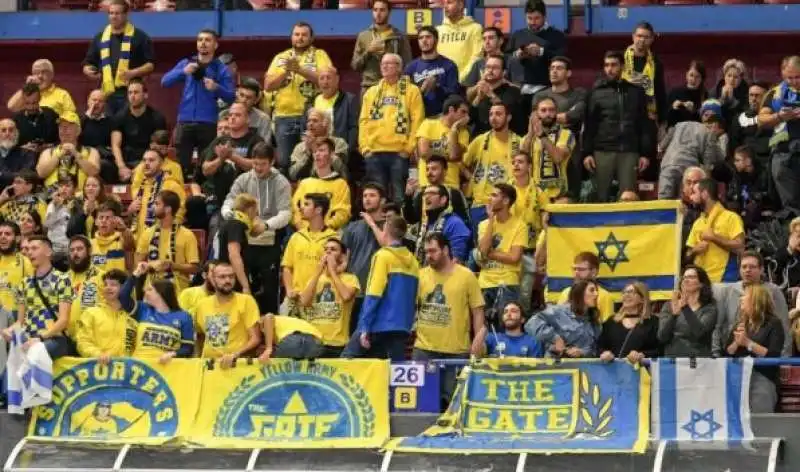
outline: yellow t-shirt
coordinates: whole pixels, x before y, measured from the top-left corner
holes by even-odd
[[[597,306],[600,317],[600,322],[603,323],[613,316],[615,314],[613,301],[609,292],[603,288],[598,286],[598,295]],[[571,287],[568,287],[561,292],[558,300],[558,304],[565,304],[569,303],[569,296]]]
[[[432,154],[443,157],[448,161],[448,166],[444,181],[444,185],[456,189],[460,189],[460,182],[461,162],[451,162],[449,159],[451,149],[449,141],[450,127],[446,126],[440,118],[430,118],[424,120],[418,129],[416,136],[418,140],[425,139],[429,141]],[[426,160],[420,158],[418,163],[419,179],[419,185],[421,189],[428,184],[426,173]],[[462,128],[459,133],[458,138],[458,143],[465,151],[469,144],[469,132]]]
[[[692,248],[702,241],[701,236],[706,229],[710,228],[718,235],[727,239],[735,239],[744,234],[743,220],[739,215],[724,208],[721,203],[717,202],[708,215],[702,213],[694,223],[687,239],[686,246]],[[712,283],[731,282],[738,280],[739,276],[737,264],[738,260],[735,254],[713,243],[709,243],[707,251],[695,257],[694,261],[697,266],[703,268],[707,273]]]
[[[470,270],[457,263],[450,274],[442,274],[429,267],[422,268],[419,273],[418,306],[416,322],[416,338],[415,347],[430,351],[451,354],[462,354],[468,352],[471,344],[470,335],[472,315],[471,310],[484,306],[484,301],[478,280]]]
[[[335,129],[334,126],[334,107],[335,103],[339,96],[339,92],[338,92],[329,98],[325,98],[322,93],[317,95],[314,100],[313,107],[320,111],[325,112],[329,114],[330,121],[330,125],[331,129]]]
[[[164,176],[160,188],[156,189],[156,183],[155,179],[145,179],[140,187],[132,190],[132,195],[134,199],[141,197],[142,203],[135,225],[132,231],[137,240],[145,229],[147,229],[147,213],[148,205],[155,204],[155,197],[153,195],[154,189],[157,193],[162,190],[169,190],[174,192],[179,196],[181,203],[178,213],[175,218],[176,223],[181,224],[185,210],[185,202],[186,196],[184,187],[180,185],[174,180]]]
[[[41,91],[39,105],[42,107],[47,107],[52,109],[60,116],[69,111],[77,113],[77,110],[73,100],[68,91],[53,84],[48,88]]]
[[[50,149],[51,156],[59,163],[56,167],[44,180],[44,186],[48,192],[52,192],[56,187],[59,179],[62,173],[75,176],[77,180],[77,188],[82,189],[85,183],[87,176],[83,169],[73,160],[72,165],[68,168],[66,165],[62,166],[60,162],[63,150],[60,144]],[[80,154],[80,159],[88,160],[91,154],[92,147],[84,146],[79,146],[76,151]]]
[[[81,357],[97,357],[104,354],[114,357],[124,357],[133,355],[136,342],[137,332],[137,322],[131,315],[123,310],[115,311],[111,309],[107,306],[89,308],[82,313],[78,326],[76,339],[77,349]]]
[[[479,136],[471,142],[464,157],[463,165],[472,170],[472,176],[470,184],[473,201],[473,207],[479,207],[488,204],[494,183],[506,183],[511,176],[511,164],[513,156],[520,150],[521,138],[511,131],[507,141],[502,141],[494,136],[494,132],[490,131]]]
[[[290,72],[286,75],[279,89],[273,92],[273,117],[279,117],[300,116],[304,115],[306,103],[318,92],[315,84],[305,79],[302,75]],[[325,51],[312,46],[298,57],[300,68],[309,69],[316,72],[332,66],[332,62]],[[267,71],[267,76],[272,77],[284,73],[287,59],[294,54],[294,49],[289,49],[280,53],[274,57]]]
[[[344,346],[348,341],[350,337],[349,333],[350,323],[354,299],[347,302],[343,302],[335,287],[334,283],[327,274],[323,274],[318,281],[312,306],[308,309],[303,311],[303,317],[313,325],[321,334],[321,340],[324,345],[339,347]],[[361,288],[358,278],[350,273],[342,273],[338,275],[345,285],[354,289],[358,292]]]
[[[170,260],[175,263],[182,264],[199,264],[199,253],[197,240],[192,231],[182,226],[177,226],[174,244],[176,254],[171,254],[171,229],[161,229],[158,241],[158,255],[157,260]],[[151,242],[158,227],[154,226],[149,228],[139,237],[137,245],[137,253],[143,256],[145,261],[150,261]],[[180,294],[183,290],[189,287],[189,277],[181,272],[174,271],[172,275],[175,285],[176,293]],[[153,275],[148,275],[148,282],[153,279]],[[165,274],[159,274],[161,278]]]
[[[199,303],[203,299],[214,294],[209,293],[204,285],[199,285],[201,286],[192,287],[185,289],[180,293],[178,301],[181,308],[191,316],[193,320],[196,319],[196,310]]]
[[[11,315],[12,319],[17,319],[18,300],[23,280],[28,276],[33,274],[33,269],[29,259],[18,252],[17,253],[5,255],[0,255],[0,309],[7,312]]]
[[[525,187],[518,186],[513,178],[509,183],[513,186],[516,191],[517,197],[510,210],[512,216],[521,218],[528,225],[529,241],[527,248],[534,248],[537,240],[537,235],[543,228],[541,215],[549,201],[547,195],[531,182]]]
[[[302,319],[288,316],[274,316],[274,328],[275,344],[279,343],[288,336],[295,333],[308,334],[314,336],[317,340],[322,340],[322,335],[319,330],[310,323]]]
[[[524,248],[528,247],[529,241],[528,229],[524,221],[518,218],[512,217],[504,222],[495,221],[492,242],[492,249],[507,253],[515,246]],[[521,259],[517,264],[505,264],[498,261],[490,260],[484,261],[479,276],[480,287],[483,289],[501,286],[520,286]],[[488,219],[478,225],[479,241],[487,231]]]
[[[203,345],[202,358],[217,358],[226,354],[240,351],[247,343],[249,339],[248,330],[258,323],[260,319],[260,313],[256,302],[252,295],[234,292],[231,299],[222,303],[217,295],[203,298],[197,305],[195,316],[195,321],[198,333],[202,333],[206,337]]]
[[[184,186],[184,178],[180,164],[172,159],[164,158],[162,166],[162,171],[167,179],[173,180],[182,187]],[[131,182],[131,192],[134,196],[141,186],[145,179],[144,168],[144,163],[140,162],[134,169]]]
[[[558,127],[548,134],[548,138],[559,149],[567,150],[567,157],[558,164],[554,163],[551,156],[547,153],[539,138],[532,140],[530,152],[533,163],[533,181],[551,198],[555,198],[561,193],[567,190],[567,170],[572,152],[575,146],[575,139],[570,129]]]
[[[101,236],[98,231],[91,240],[92,252],[92,265],[100,270],[105,272],[115,268],[126,272],[126,257],[124,245],[124,238],[119,232],[115,232],[108,236]]]
[[[331,229],[327,228],[320,232],[312,232],[306,228],[295,232],[289,239],[282,258],[281,266],[292,270],[293,291],[301,292],[306,287],[316,272],[324,251],[324,245],[329,239],[337,237],[338,233]]]

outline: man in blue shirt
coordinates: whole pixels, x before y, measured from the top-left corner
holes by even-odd
[[[426,118],[442,114],[444,101],[451,95],[460,94],[459,72],[456,64],[448,58],[441,55],[437,52],[438,32],[433,26],[424,26],[418,30],[418,42],[421,53],[420,57],[410,62],[406,67],[405,72],[420,89],[423,99]]]
[[[168,72],[162,77],[161,84],[167,88],[183,82],[183,90],[178,112],[176,139],[177,154],[185,177],[194,175],[192,159],[194,151],[201,152],[216,138],[216,125],[219,113],[218,100],[229,103],[235,99],[235,87],[232,75],[226,66],[215,56],[218,46],[218,35],[214,30],[204,29],[197,34],[197,54],[181,60]]]
[[[524,321],[521,305],[514,300],[505,305],[502,317],[504,332],[500,333],[493,330],[490,334],[485,326],[479,335],[484,338],[488,357],[521,357],[544,358],[544,347],[535,339],[523,331]]]

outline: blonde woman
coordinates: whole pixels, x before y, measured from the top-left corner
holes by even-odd
[[[610,361],[617,357],[626,359],[630,362],[636,364],[645,358],[655,357],[659,354],[658,329],[658,321],[652,315],[648,286],[640,282],[634,282],[627,285],[622,292],[622,305],[618,313],[603,324],[602,331],[599,341],[600,358],[605,361]]]
[[[785,334],[781,321],[775,314],[775,308],[770,291],[763,284],[752,284],[746,288],[740,302],[739,319],[728,337],[725,354],[730,357],[781,357]],[[753,368],[750,391],[750,404],[752,413],[773,413],[777,398],[776,384],[779,379],[779,366],[763,366]]]

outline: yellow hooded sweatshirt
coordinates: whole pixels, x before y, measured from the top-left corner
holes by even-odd
[[[466,16],[454,23],[445,17],[442,24],[437,27],[439,38],[437,52],[456,63],[459,73],[459,82],[463,82],[469,73],[472,65],[482,55],[482,39],[483,27],[470,17]]]
[[[298,230],[308,228],[308,222],[303,220],[301,210],[306,194],[317,193],[328,195],[330,200],[330,207],[325,219],[325,225],[329,228],[339,231],[351,218],[351,198],[349,184],[337,173],[335,172],[325,178],[315,177],[306,178],[300,181],[292,199],[293,224]]]

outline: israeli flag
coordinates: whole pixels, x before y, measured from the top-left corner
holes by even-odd
[[[658,359],[651,364],[652,384],[653,388],[651,409],[652,433],[655,439],[686,441],[740,441],[753,439],[750,416],[749,391],[753,359],[749,358],[689,359]]]

